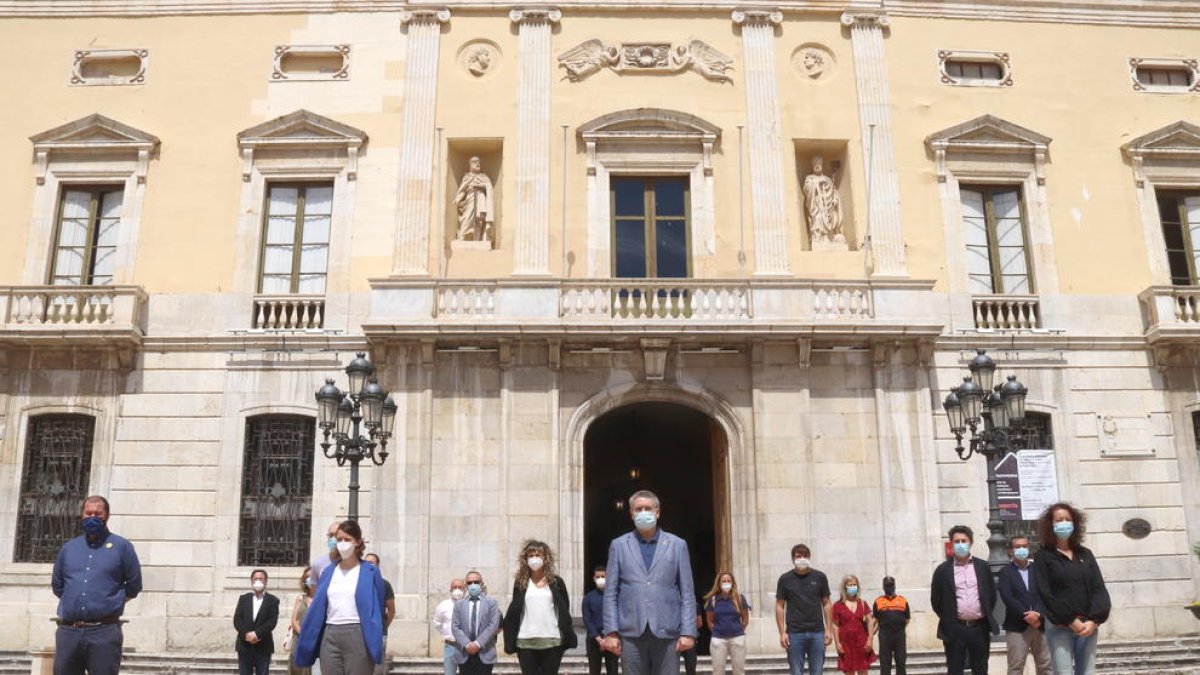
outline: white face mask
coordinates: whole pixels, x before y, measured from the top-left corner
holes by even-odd
[[[252,582],[252,587],[255,592],[262,592],[265,587],[265,583],[261,581],[257,581]]]
[[[732,583],[726,582],[720,584],[721,591],[725,593],[729,593],[732,589]]]
[[[356,546],[355,542],[351,541],[337,541],[336,547],[339,553],[343,557],[349,557],[354,550]]]
[[[794,558],[794,564],[797,569],[802,571],[810,568],[810,560],[807,558]]]
[[[452,599],[457,601],[463,598],[465,593],[463,589],[455,588],[450,593]]]
[[[544,559],[542,557],[534,556],[527,558],[526,562],[529,568],[534,571],[538,571],[543,567],[544,563]]]
[[[597,589],[603,590],[606,585],[606,578],[602,577],[595,579],[595,584]]]

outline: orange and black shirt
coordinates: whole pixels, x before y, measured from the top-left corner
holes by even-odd
[[[873,606],[873,615],[881,627],[904,627],[911,616],[909,603],[902,595],[898,594],[890,597],[885,595],[877,597]]]

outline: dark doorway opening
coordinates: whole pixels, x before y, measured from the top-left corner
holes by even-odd
[[[623,406],[600,417],[590,425],[584,440],[585,578],[590,579],[593,567],[606,563],[610,540],[633,529],[626,499],[638,489],[655,491],[662,503],[661,528],[684,539],[688,543],[697,597],[708,591],[719,567],[728,567],[731,556],[728,543],[727,444],[723,429],[707,414],[683,405],[664,402],[645,402]]]

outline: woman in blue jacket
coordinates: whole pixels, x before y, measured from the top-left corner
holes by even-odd
[[[360,526],[353,520],[346,520],[339,525],[336,535],[336,544],[340,559],[338,565],[332,565],[323,572],[303,623],[295,652],[295,663],[300,666],[311,666],[319,656],[322,675],[372,675],[374,666],[383,660],[383,624],[385,593],[382,576],[375,566],[361,560],[365,547]]]

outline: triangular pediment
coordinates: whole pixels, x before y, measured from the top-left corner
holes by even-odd
[[[1177,154],[1186,155],[1193,155],[1200,152],[1200,126],[1184,121],[1179,121],[1129,141],[1123,147],[1126,153],[1134,155],[1148,154],[1163,155]]]
[[[123,147],[142,149],[153,148],[159,144],[159,139],[153,135],[99,114],[94,114],[29,137],[37,149],[74,148],[83,149],[94,148],[102,148],[109,149]]]
[[[936,149],[1015,151],[1026,149],[1031,151],[1044,150],[1053,139],[1003,119],[990,115],[985,115],[929,135],[926,141],[929,146]]]
[[[707,121],[693,115],[677,111],[657,108],[639,108],[623,110],[601,116],[581,125],[579,132],[582,137],[603,136],[616,137],[627,136],[631,138],[646,137],[658,134],[703,137],[714,139],[720,134],[720,128]]]
[[[254,126],[244,130],[238,134],[239,143],[244,146],[285,146],[294,145],[301,146],[326,145],[361,146],[368,140],[366,133],[358,129],[306,110],[299,110],[289,114]]]

